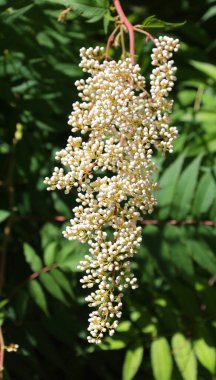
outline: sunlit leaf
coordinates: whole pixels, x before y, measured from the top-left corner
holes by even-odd
[[[197,380],[197,364],[195,355],[193,351],[192,346],[190,341],[186,339],[184,335],[180,333],[177,333],[173,336],[172,340],[172,344],[173,354],[177,365],[183,379],[186,380]]]
[[[212,374],[214,374],[216,369],[216,349],[210,335],[208,334],[207,330],[202,328],[199,332],[199,337],[193,342],[195,353],[200,363]]]
[[[136,374],[141,364],[143,356],[143,346],[138,346],[131,349],[129,349],[126,353],[123,365],[122,380],[132,380]]]
[[[211,64],[206,62],[203,62],[192,60],[190,62],[193,67],[195,67],[195,68],[208,76],[213,79],[216,80],[216,68],[215,66]]]
[[[113,339],[109,337],[108,337],[99,345],[100,349],[105,350],[119,350],[125,347],[126,345],[126,344],[123,340],[119,339]]]
[[[25,243],[24,243],[23,247],[24,251],[24,253],[26,261],[30,266],[32,270],[33,271],[35,272],[40,271],[43,266],[42,260],[41,260],[39,256],[33,248],[29,244]]]
[[[44,252],[44,261],[47,266],[49,266],[55,263],[56,263],[56,261],[55,259],[58,247],[58,242],[54,241],[50,243],[49,243],[45,249]]]
[[[151,358],[152,368],[155,380],[170,380],[172,375],[172,367],[173,367],[171,351],[170,350],[169,344],[166,338],[162,337],[153,341],[151,345]]]
[[[77,267],[79,263],[83,258],[85,253],[87,253],[86,246],[83,244],[77,241],[73,241],[69,242],[66,242],[63,247],[58,253],[56,257],[56,259],[58,263],[60,268],[67,271],[78,271]]]
[[[10,212],[6,210],[0,210],[0,223],[7,219],[10,214]]]

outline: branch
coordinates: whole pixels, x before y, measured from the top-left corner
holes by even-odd
[[[0,328],[0,380],[4,379],[3,378],[4,362],[4,351],[5,347],[4,343],[4,339],[2,331],[2,328]]]
[[[129,21],[124,13],[119,0],[113,0],[114,5],[122,23],[126,26],[127,29],[129,34],[130,50],[131,61],[134,66],[135,62],[135,57],[134,59],[135,54],[135,50],[134,35],[134,30],[133,26]]]
[[[203,225],[212,226],[216,226],[216,222],[214,222],[210,220],[197,220],[191,219],[179,221],[174,219],[170,219],[172,220],[146,220],[140,221],[141,224],[146,225],[163,225],[167,224],[174,225]]]
[[[146,35],[146,39],[147,43],[149,39],[150,40],[155,44],[155,40],[151,34],[143,30],[136,26],[134,26],[134,29],[135,31],[143,34]]]
[[[51,264],[53,265],[43,267],[40,271],[34,272],[26,278],[19,284],[13,289],[9,297],[10,299],[23,287],[30,281],[31,281],[39,277],[42,273],[46,273],[58,267],[58,263]]]
[[[108,60],[109,56],[109,50],[114,40],[115,35],[117,31],[120,27],[120,25],[117,25],[116,27],[110,35],[107,42],[106,51],[106,60]]]
[[[4,228],[3,233],[2,244],[0,248],[0,293],[1,293],[4,281],[5,263],[6,257],[11,231],[11,227],[13,223],[14,214],[15,198],[15,193],[13,179],[15,163],[15,159],[14,155],[15,151],[15,146],[17,142],[16,137],[14,137],[12,141],[11,148],[11,154],[9,159],[7,176],[5,180],[2,184],[5,188],[7,192],[8,198],[8,202],[10,213],[10,215],[7,220]]]
[[[153,219],[155,220],[140,220],[139,222],[144,225],[161,225],[165,224],[178,225],[199,225],[216,226],[216,222],[209,220],[199,220],[191,219],[181,220],[179,221],[174,219],[164,220],[159,220]],[[27,215],[21,216],[17,215],[13,217],[13,223],[24,220],[33,221],[43,221],[58,222],[62,223],[69,220],[69,219],[62,215],[57,215],[53,217],[47,218],[31,215]]]

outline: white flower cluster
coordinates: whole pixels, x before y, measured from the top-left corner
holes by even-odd
[[[66,148],[57,153],[56,157],[67,169],[66,173],[60,168],[55,168],[52,177],[44,179],[49,190],[62,189],[67,193],[75,186],[78,194],[77,201],[78,205],[74,209],[74,218],[64,232],[64,236],[70,240],[77,239],[90,245],[89,253],[80,264],[79,269],[86,272],[81,281],[83,288],[93,288],[92,292],[86,299],[94,310],[89,317],[89,333],[88,342],[93,343],[100,343],[105,333],[114,334],[122,313],[122,292],[124,288],[137,288],[137,280],[130,268],[130,259],[138,249],[141,241],[141,228],[138,224],[142,214],[151,213],[156,202],[153,193],[157,185],[151,178],[154,167],[152,160],[153,149],[172,152],[174,140],[177,134],[176,127],[169,127],[171,109],[173,101],[166,99],[175,81],[172,53],[178,49],[178,40],[166,37],[159,37],[153,50],[152,63],[156,67],[152,73],[150,94],[145,89],[145,79],[140,73],[140,66],[131,64],[130,59],[115,61],[100,61],[104,53],[103,48],[81,48],[82,61],[80,65],[84,71],[92,75],[85,80],[81,79],[75,83],[79,92],[82,102],[75,102],[69,120],[73,132],[80,132],[87,137],[69,137]]]

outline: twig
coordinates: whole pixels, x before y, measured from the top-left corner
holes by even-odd
[[[114,40],[115,35],[118,30],[120,27],[120,25],[117,25],[113,31],[110,35],[107,42],[106,50],[106,54],[105,56],[107,61],[109,58],[109,50]]]
[[[6,179],[2,183],[7,191],[8,197],[8,202],[10,213],[10,215],[7,220],[4,228],[3,233],[2,244],[0,248],[0,293],[2,292],[3,284],[4,284],[5,268],[6,256],[8,248],[11,233],[11,229],[13,222],[14,218],[15,198],[15,193],[13,177],[14,176],[15,160],[14,154],[15,152],[15,147],[19,139],[15,130],[14,136],[12,140],[11,147],[11,154],[9,160],[7,175]],[[1,326],[0,331],[0,380],[3,380],[4,374],[4,352],[5,348],[3,332]]]
[[[150,40],[155,44],[155,40],[153,36],[149,33],[135,26],[134,25],[134,30],[140,33],[142,33],[147,36],[146,37],[147,43],[149,39]]]
[[[0,294],[2,289],[4,281],[5,262],[6,256],[11,230],[11,228],[13,221],[14,214],[15,198],[14,193],[15,195],[13,180],[13,176],[15,164],[14,153],[15,146],[17,142],[16,137],[14,137],[12,141],[12,150],[9,162],[8,168],[8,172],[7,177],[3,183],[4,183],[4,187],[5,187],[8,194],[8,202],[9,206],[10,214],[5,225],[3,233],[2,244],[0,248]]]
[[[126,56],[126,51],[124,37],[124,29],[125,28],[121,27],[120,32],[121,43],[122,51],[122,56],[124,60]]]
[[[194,112],[198,112],[200,110],[201,104],[202,99],[204,91],[204,87],[203,85],[198,87],[195,99],[194,106]]]
[[[26,278],[19,284],[14,288],[9,296],[10,299],[22,288],[30,281],[31,281],[37,278],[43,273],[47,273],[54,269],[58,267],[59,264],[57,263],[51,264],[53,265],[43,267],[40,271],[34,272]]]
[[[124,13],[119,0],[113,0],[114,5],[118,14],[119,14],[120,19],[122,22],[126,27],[128,31],[129,35],[130,51],[131,61],[134,66],[135,63],[135,57],[134,59],[135,54],[135,50],[134,35],[134,30],[133,26],[129,21]]]
[[[5,347],[3,334],[2,332],[2,328],[0,328],[0,380],[4,379],[3,378],[4,362],[4,351]]]
[[[165,224],[176,225],[203,225],[212,226],[216,226],[216,222],[209,220],[196,220],[192,219],[179,221],[174,219],[170,219],[172,220],[146,220],[140,221],[141,224],[146,225],[161,225]]]
[[[180,225],[200,225],[216,226],[216,222],[209,220],[197,220],[193,219],[183,220],[179,221],[174,219],[170,219],[168,220],[145,220],[139,221],[141,224],[146,225],[159,225],[163,224]],[[58,222],[62,223],[70,219],[62,215],[57,215],[51,218],[45,218],[37,216],[31,215],[22,216],[16,215],[13,219],[13,224],[17,221],[27,220],[38,221],[45,221]],[[122,138],[122,142],[123,144],[123,140]]]

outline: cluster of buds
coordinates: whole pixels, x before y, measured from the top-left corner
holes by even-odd
[[[53,175],[45,180],[49,190],[64,189],[67,194],[73,187],[77,188],[77,206],[73,209],[74,217],[64,232],[64,236],[70,240],[77,240],[90,244],[89,252],[80,263],[79,269],[86,272],[81,281],[82,287],[93,290],[85,299],[94,310],[89,317],[89,343],[100,343],[106,331],[112,337],[118,325],[118,321],[122,314],[122,300],[124,288],[137,288],[137,280],[131,270],[131,259],[139,247],[142,239],[139,223],[143,214],[151,213],[156,203],[154,191],[158,184],[151,178],[155,168],[152,156],[154,149],[164,152],[173,150],[173,141],[177,135],[176,127],[169,127],[173,101],[167,98],[174,84],[176,69],[173,65],[172,55],[179,47],[178,40],[166,37],[160,37],[154,41],[156,45],[152,54],[152,65],[156,67],[151,74],[150,93],[145,88],[145,79],[141,74],[139,65],[132,65],[129,58],[116,61],[102,60],[104,52],[102,47],[81,49],[81,68],[90,75],[86,80],[82,79],[75,83],[82,101],[73,103],[73,110],[68,120],[73,133],[80,132],[83,137],[69,137],[66,148],[57,153],[56,158],[68,169],[55,168]]]

